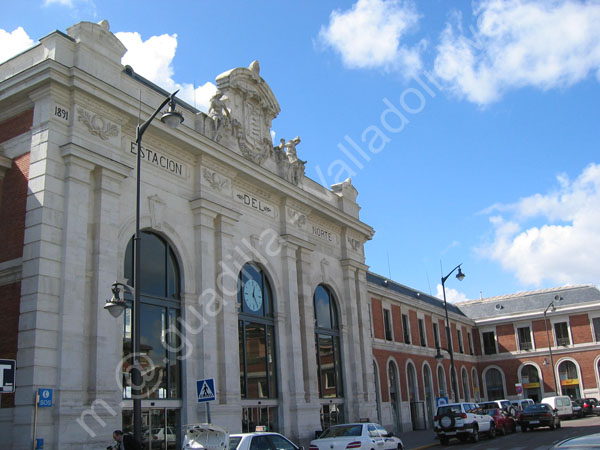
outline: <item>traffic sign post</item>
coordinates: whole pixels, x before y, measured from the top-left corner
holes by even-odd
[[[438,407],[443,406],[448,404],[448,397],[436,397],[436,407]]]
[[[210,402],[216,400],[216,394],[213,377],[208,379],[197,380],[197,399],[198,403],[206,403],[206,412],[207,422],[210,423],[211,422],[210,411]]]
[[[52,405],[53,392],[52,389],[40,388],[39,391],[39,397],[38,406],[41,407],[51,407]]]
[[[15,393],[15,381],[16,361],[7,359],[0,359],[0,394],[5,393]]]

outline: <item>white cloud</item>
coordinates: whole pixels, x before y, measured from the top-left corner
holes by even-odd
[[[134,71],[170,92],[180,89],[178,96],[188,103],[202,110],[207,111],[210,99],[216,91],[216,87],[212,82],[207,82],[201,86],[196,87],[191,83],[178,83],[173,79],[174,71],[172,64],[177,49],[177,35],[164,34],[159,36],[152,36],[144,42],[138,32],[119,32],[115,34],[122,42],[128,50],[122,59],[122,64],[132,66]]]
[[[45,0],[44,2],[44,6],[49,6],[53,4],[56,4],[64,6],[71,7],[73,6],[73,1],[71,0]]]
[[[22,27],[19,27],[10,33],[0,28],[0,63],[8,59],[31,47],[36,43],[29,37]]]
[[[505,270],[512,272],[525,284],[539,286],[545,281],[562,284],[597,283],[600,276],[600,214],[600,165],[590,164],[573,182],[563,175],[558,177],[558,187],[556,191],[546,194],[536,194],[509,205],[495,205],[487,210],[486,213],[500,213],[489,218],[494,228],[494,237],[491,243],[477,250],[484,256],[500,263]],[[532,226],[531,220],[538,220],[539,224]]]
[[[358,0],[351,9],[343,12],[338,10],[332,12],[328,26],[321,28],[319,36],[322,42],[331,47],[341,55],[344,65],[350,68],[374,68],[378,67],[399,69],[407,74],[420,70],[422,65],[420,53],[422,44],[412,47],[401,44],[401,39],[413,28],[418,24],[419,16],[411,2],[397,0]]]
[[[468,300],[467,296],[463,293],[458,291],[458,290],[446,287],[445,289],[446,293],[446,298],[448,303],[453,303]],[[441,283],[438,283],[436,288],[437,292],[436,293],[436,297],[443,300],[443,289]]]
[[[478,24],[477,30],[471,27],[469,35],[463,30],[461,15],[455,14],[453,24],[448,23],[441,36],[434,65],[434,73],[453,91],[459,96],[482,105],[496,101],[508,90],[528,86],[544,89],[569,86],[582,80],[593,72],[600,80],[600,3],[568,0],[484,0],[475,7],[474,11]]]

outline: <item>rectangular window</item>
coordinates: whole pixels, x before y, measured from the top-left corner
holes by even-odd
[[[402,314],[402,321],[403,333],[404,341],[407,345],[411,343],[410,336],[410,332],[408,316],[406,314]]]
[[[426,340],[425,331],[424,320],[422,319],[418,319],[419,334],[420,340],[420,345],[424,347],[426,347]]]
[[[566,346],[570,345],[570,340],[568,330],[568,326],[566,322],[560,322],[554,324],[555,333],[556,337],[556,344],[559,346]]]
[[[496,350],[495,335],[493,331],[491,332],[483,332],[482,335],[483,344],[484,350],[484,354],[487,355],[496,354]]]
[[[438,324],[434,322],[433,325],[433,331],[435,348],[438,349],[440,348],[440,344],[439,329]]]
[[[469,353],[470,355],[474,355],[473,347],[472,336],[471,332],[468,331],[467,333],[468,343]]]
[[[390,310],[386,309],[383,309],[384,319],[384,331],[385,339],[389,341],[393,340],[392,331],[391,318],[391,314]]]
[[[461,330],[458,330],[457,328],[457,336],[459,349],[459,353],[464,353],[464,349],[463,344],[462,334]]]
[[[518,337],[519,343],[519,349],[522,351],[527,351],[532,350],[533,346],[532,345],[530,328],[528,326],[522,327],[517,328]]]
[[[596,342],[600,342],[600,318],[593,318],[593,323],[595,340]]]

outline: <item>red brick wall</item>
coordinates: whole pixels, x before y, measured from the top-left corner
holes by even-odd
[[[374,337],[380,339],[384,339],[383,313],[382,308],[382,304],[380,300],[373,298],[372,297],[371,302],[372,317]]]
[[[400,307],[396,305],[392,305],[392,314],[393,328],[394,340],[397,342],[403,342],[403,338],[401,320],[401,311]]]
[[[2,244],[0,247],[0,262],[22,257],[24,237],[26,204],[27,196],[29,164],[30,159],[29,154],[26,154],[14,159],[11,169],[7,171],[2,186],[2,199],[0,205],[0,235],[2,238]]]
[[[546,329],[543,318],[542,320],[536,320],[532,321],[532,330],[533,332],[535,345],[537,349],[544,348],[548,348],[548,342],[547,335],[549,337],[551,342],[553,342],[553,338],[551,326],[549,319],[547,322],[548,330],[548,335],[546,334]]]
[[[479,329],[475,327],[472,331],[472,335],[475,355],[480,356],[482,355],[481,339]]]
[[[443,319],[438,319],[438,328],[440,336],[440,344],[442,348],[448,348],[448,344],[446,331],[445,322]]]
[[[450,323],[451,336],[451,340],[453,345],[453,349],[454,353],[458,353],[459,351],[457,334],[456,327],[456,323]]]
[[[587,314],[582,314],[578,315],[571,315],[569,319],[570,322],[571,332],[574,344],[588,343],[593,341],[591,332],[591,328],[589,318]]]
[[[500,353],[512,351],[516,351],[515,332],[513,324],[505,324],[503,325],[497,325],[496,330],[497,335],[498,351]]]
[[[6,141],[30,130],[33,122],[33,109],[31,109],[0,123],[0,142]]]
[[[0,327],[0,359],[16,359],[17,349],[18,328],[20,297],[21,283],[17,282],[9,285],[0,286],[0,304],[2,308],[2,327]],[[3,408],[10,407],[14,407],[14,394],[1,394],[0,399]]]

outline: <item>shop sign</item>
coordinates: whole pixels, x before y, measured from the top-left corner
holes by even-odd
[[[570,386],[579,385],[579,380],[577,379],[565,379],[561,380],[561,385],[564,386]]]
[[[533,383],[524,383],[523,386],[524,389],[532,389],[541,387],[539,382],[535,382]]]

